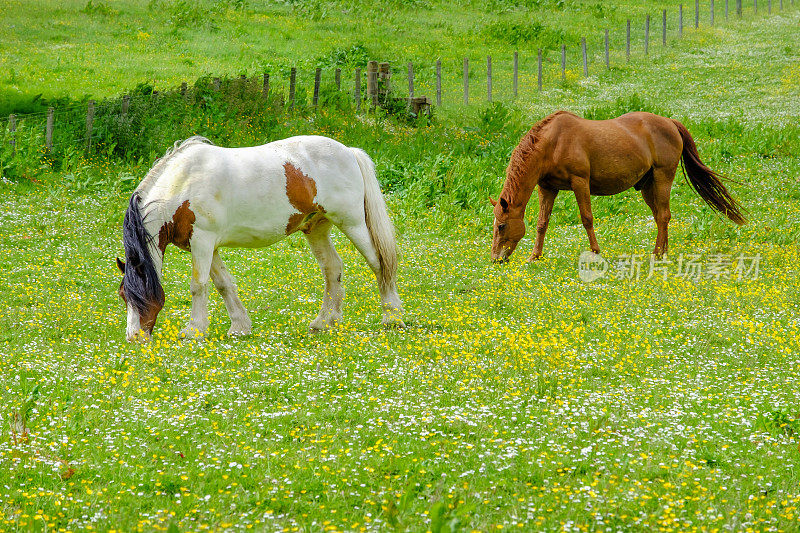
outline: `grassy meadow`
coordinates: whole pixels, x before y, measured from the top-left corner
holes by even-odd
[[[0,530],[19,531],[662,531],[797,531],[800,512],[800,46],[796,38],[800,12],[785,0],[785,10],[747,16],[695,31],[685,11],[685,38],[636,52],[628,64],[620,54],[608,72],[596,61],[587,79],[578,66],[537,94],[531,62],[521,75],[522,97],[512,102],[506,86],[492,105],[477,97],[465,108],[453,96],[428,122],[354,112],[348,102],[276,115],[271,107],[242,117],[217,100],[173,117],[154,112],[139,132],[86,156],[79,148],[42,158],[41,135],[22,122],[14,155],[3,132],[0,162]],[[30,94],[52,99],[113,96],[145,82],[167,87],[208,74],[278,72],[296,63],[311,66],[337,49],[379,51],[401,63],[438,54],[456,64],[460,57],[530,51],[547,46],[546,36],[612,26],[645,14],[644,2],[536,1],[462,5],[463,17],[447,14],[448,2],[390,2],[387,17],[407,32],[397,35],[364,24],[385,14],[360,2],[198,2],[208,16],[179,23],[190,2],[0,2],[3,13],[0,92],[6,105],[35,106]],[[321,304],[322,276],[303,238],[297,235],[265,250],[222,250],[254,325],[251,337],[228,338],[224,304],[212,290],[209,337],[196,343],[177,339],[189,315],[189,255],[169,248],[163,269],[167,301],[150,344],[125,343],[125,312],[116,292],[120,277],[112,258],[121,254],[121,220],[131,191],[171,141],[196,133],[228,146],[255,144],[296,134],[319,133],[365,149],[374,159],[397,230],[405,330],[382,329],[376,283],[362,258],[339,232],[333,238],[345,265],[345,317],[338,330],[312,336],[307,329]],[[559,194],[541,260],[527,265],[533,239],[525,237],[508,265],[489,263],[492,215],[486,198],[499,192],[509,154],[524,131],[549,112],[563,108],[601,119],[639,108],[674,117],[688,125],[706,164],[732,178],[730,189],[746,208],[750,223],[740,228],[714,214],[680,177],[673,190],[669,261],[649,275],[656,224],[636,191],[593,200],[596,232],[610,271],[591,284],[579,279],[578,257],[588,246],[572,194]],[[526,43],[501,42],[482,29],[522,19],[544,26]],[[432,78],[420,72],[422,90]]]

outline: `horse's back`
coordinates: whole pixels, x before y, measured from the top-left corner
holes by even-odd
[[[220,245],[237,246],[265,246],[283,238],[290,230],[288,222],[293,215],[323,209],[335,222],[340,211],[363,210],[364,182],[353,150],[334,140],[319,136],[298,136],[252,147],[229,148],[206,144],[194,144],[183,149],[168,161],[150,194],[175,206],[187,201],[196,219],[194,229],[216,234]]]
[[[645,112],[632,112],[612,119],[602,120],[585,119],[567,112],[553,117],[552,131],[556,140],[553,156],[556,177],[555,184],[557,188],[570,188],[570,175],[589,175],[592,194],[602,195],[615,194],[633,186],[653,167],[675,165],[680,157],[682,142],[676,126],[671,119]]]

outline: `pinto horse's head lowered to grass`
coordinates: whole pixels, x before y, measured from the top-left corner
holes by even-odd
[[[492,251],[491,256],[493,262],[503,262],[507,261],[519,242],[525,234],[526,229],[524,221],[524,207],[521,209],[516,209],[510,205],[506,199],[501,196],[498,202],[490,198],[490,201],[494,207],[494,217]]]
[[[116,264],[124,276],[118,290],[120,296],[127,305],[127,323],[126,336],[128,341],[133,341],[143,333],[145,338],[151,334],[158,314],[164,305],[165,295],[150,250],[150,238],[146,231],[139,206],[140,200],[138,193],[133,193],[123,224],[123,242],[127,263],[117,258]]]

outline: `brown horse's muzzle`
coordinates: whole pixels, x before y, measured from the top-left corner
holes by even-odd
[[[492,263],[505,263],[509,262],[510,256],[512,252],[512,248],[506,247],[502,247],[499,253],[492,252],[491,257]]]

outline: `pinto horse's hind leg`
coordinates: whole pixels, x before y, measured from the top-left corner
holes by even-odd
[[[213,253],[210,272],[211,278],[217,290],[223,299],[226,309],[231,320],[231,326],[227,335],[249,335],[251,331],[252,322],[238,295],[235,281],[227,269],[218,252],[216,249]]]
[[[404,327],[405,325],[400,317],[402,310],[402,305],[395,283],[388,285],[381,283],[382,275],[380,261],[365,222],[349,226],[341,226],[340,228],[353,243],[366,260],[378,280],[383,312],[383,325]]]
[[[192,277],[190,283],[190,289],[192,297],[191,316],[187,325],[181,332],[181,337],[189,339],[195,339],[203,336],[209,325],[208,312],[209,279],[214,250],[214,243],[211,237],[195,230],[190,243],[192,258]]]
[[[587,233],[591,251],[597,254],[601,252],[596,238],[593,226],[593,217],[591,208],[589,180],[578,176],[574,176],[571,181],[571,186],[576,198],[578,205],[582,223]]]
[[[330,240],[331,223],[327,219],[313,226],[306,234],[309,245],[319,265],[325,279],[325,285],[322,306],[317,316],[310,324],[310,331],[321,331],[336,324],[342,317],[342,306],[344,293],[341,284],[343,269],[343,263]]]

